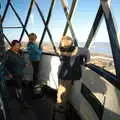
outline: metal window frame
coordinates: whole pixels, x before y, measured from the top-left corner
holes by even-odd
[[[110,0],[100,0],[100,5],[98,11],[96,15],[96,17],[93,23],[93,25],[89,34],[88,38],[84,47],[89,48],[90,45],[100,25],[103,16],[105,18],[106,26],[109,36],[112,53],[114,61],[115,68],[116,72],[116,76],[119,81],[120,77],[120,53],[120,47],[118,41],[116,30],[112,16],[112,13],[109,6],[108,2],[110,2]],[[36,1],[35,0],[31,0],[27,15],[26,20],[25,18],[25,23],[23,23],[17,12],[12,4],[11,0],[7,0],[7,1],[3,15],[1,18],[1,26],[3,26],[2,25],[6,16],[7,12],[9,8],[10,7],[11,7],[16,16],[20,23],[23,29],[19,39],[21,41],[24,34],[25,32],[28,36],[28,31],[26,29],[30,15],[32,10],[33,4],[35,4],[38,11],[45,26],[40,40],[39,46],[41,45],[45,36],[46,31],[47,31],[51,42],[53,47],[56,53],[56,47],[53,40],[52,35],[48,27],[52,13],[53,7],[54,9],[55,1],[56,0],[52,0],[50,6],[46,21]],[[76,6],[77,0],[73,0],[72,3],[71,8],[70,6],[70,11],[67,11],[67,8],[62,4],[65,15],[67,19],[63,34],[64,36],[67,32],[69,26],[73,39],[77,40],[72,26],[71,19]],[[3,32],[3,35],[3,36],[7,41],[10,45],[10,42]],[[3,30],[3,28],[3,27],[2,27],[0,27],[0,30],[4,31]],[[14,28],[16,27],[8,27],[8,28]],[[64,0],[61,0],[61,2],[64,2]],[[77,42],[76,40],[76,44],[77,46]],[[4,28],[5,30],[7,27],[5,28]],[[19,28],[20,27],[18,27],[15,28]]]

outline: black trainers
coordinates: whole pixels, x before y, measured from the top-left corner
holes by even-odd
[[[27,108],[31,108],[32,106],[28,104],[28,103],[24,101],[23,104],[24,107]]]
[[[65,113],[66,109],[65,111],[65,107],[60,104],[56,104],[55,107],[55,112],[64,113]]]
[[[65,117],[65,111],[66,113],[64,106],[57,104],[54,106],[52,118],[54,120],[66,120]]]
[[[21,107],[21,108],[25,109],[23,108],[27,109],[30,109],[32,106],[27,103],[28,102],[23,101],[20,103]]]

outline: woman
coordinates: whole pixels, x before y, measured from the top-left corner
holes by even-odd
[[[23,84],[22,86],[23,73],[25,65],[25,62],[23,56],[21,56],[19,52],[20,52],[20,49],[21,45],[19,41],[17,40],[13,40],[11,43],[11,47],[6,53],[5,63],[5,67],[8,73],[9,73],[9,78],[10,76],[12,80],[13,79],[16,89],[17,98],[18,98],[20,102],[21,102],[25,105],[27,106],[27,105],[24,100],[23,97]]]

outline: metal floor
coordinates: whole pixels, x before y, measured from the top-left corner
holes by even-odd
[[[9,109],[10,113],[9,113],[10,115],[9,120],[80,120],[79,118],[71,108],[69,111],[71,113],[67,113],[67,116],[62,114],[58,114],[56,118],[54,115],[53,108],[55,101],[56,92],[51,89],[46,87],[45,92],[46,94],[42,97],[38,96],[34,98],[31,96],[33,96],[30,87],[25,87],[24,91],[24,95],[27,102],[29,103],[31,107],[29,109],[25,108],[23,109],[20,104],[15,98],[14,90],[10,88],[9,89],[10,97],[11,95],[9,102]]]

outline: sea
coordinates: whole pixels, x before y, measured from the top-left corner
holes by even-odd
[[[106,42],[93,42],[95,43],[91,43],[89,49],[91,54],[92,53],[97,53],[104,54],[108,56],[112,56],[112,52],[111,48],[110,43]],[[78,42],[78,44],[80,47],[84,47],[85,43],[86,42]],[[59,45],[59,44],[60,43],[56,42],[54,43],[57,48]],[[48,42],[48,44],[49,44],[49,43]]]
[[[110,43],[104,42],[97,42],[92,44],[91,44],[89,48],[91,54],[92,53],[101,53],[105,54],[109,56],[112,56],[112,52],[111,48]],[[81,42],[79,43],[78,43],[80,47],[82,47],[86,44],[82,42]]]
[[[91,43],[89,49],[91,54],[92,53],[97,53],[104,54],[108,56],[112,56],[112,51],[111,50],[110,43],[106,42],[93,42],[95,43]],[[84,47],[85,43],[86,42],[78,42],[78,44],[80,47]],[[56,42],[54,43],[57,48],[59,45],[59,44],[60,43]],[[45,42],[47,43],[43,42],[44,43],[49,45],[53,45],[49,42]],[[37,44],[39,44],[38,42]],[[26,43],[25,42],[25,44],[26,44]]]

